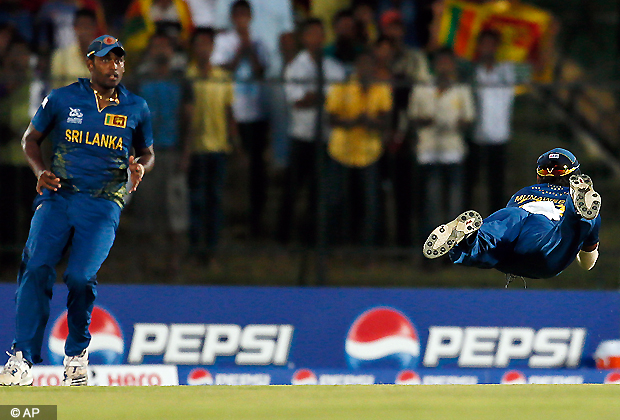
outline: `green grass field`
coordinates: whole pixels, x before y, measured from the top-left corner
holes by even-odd
[[[418,386],[373,385],[369,386],[272,386],[250,387],[209,386],[191,387],[110,387],[66,388],[59,387],[37,388],[0,388],[0,404],[50,404],[58,406],[58,419],[168,419],[172,420],[199,419],[264,419],[268,420],[335,419],[374,419],[387,420],[400,419],[433,420],[452,419],[457,420],[510,419],[587,419],[600,420],[620,418],[620,386],[614,385],[460,385]]]

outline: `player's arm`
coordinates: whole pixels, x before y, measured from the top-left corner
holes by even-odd
[[[51,171],[47,170],[44,163],[40,146],[45,137],[45,134],[40,132],[35,129],[32,123],[30,123],[22,138],[22,148],[28,163],[38,180],[36,189],[39,195],[43,194],[43,190],[47,189],[55,191],[60,187],[60,179],[55,176]]]
[[[580,266],[581,267],[586,270],[589,270],[593,268],[598,258],[599,253],[598,250],[598,243],[588,246],[584,246],[579,252],[576,258],[577,261]]]
[[[129,193],[135,192],[145,173],[150,172],[153,168],[155,160],[155,156],[153,146],[146,147],[136,150],[136,157],[132,156],[129,157],[129,165],[132,187]]]

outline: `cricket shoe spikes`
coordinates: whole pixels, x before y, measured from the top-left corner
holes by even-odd
[[[570,194],[577,213],[582,217],[589,220],[595,219],[599,213],[601,205],[601,196],[593,188],[593,184],[591,178],[587,175],[572,175],[570,178]]]
[[[6,354],[10,356],[8,361],[0,373],[0,386],[29,386],[33,384],[33,376],[31,366],[27,360],[23,357],[23,353],[20,351],[15,351],[14,354],[8,353]]]
[[[88,352],[86,348],[80,355],[74,356],[65,356],[63,363],[65,368],[63,383],[64,386],[86,386],[88,382]]]
[[[423,247],[423,253],[426,258],[433,259],[444,255],[469,235],[477,231],[482,225],[482,218],[479,213],[473,210],[469,210],[461,214],[454,220],[446,224],[442,224],[433,230],[427,239]]]

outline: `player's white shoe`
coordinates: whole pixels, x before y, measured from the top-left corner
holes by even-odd
[[[582,174],[583,175],[572,175],[570,178],[570,192],[573,203],[578,214],[584,218],[590,220],[596,218],[599,214],[601,203],[601,196],[593,188],[593,184],[590,177]]]
[[[15,351],[14,354],[6,352],[10,356],[8,361],[0,373],[0,386],[29,386],[33,384],[33,376],[30,364],[23,357],[23,353],[20,351]]]
[[[446,254],[466,237],[479,229],[482,225],[482,218],[479,213],[473,210],[469,210],[461,214],[451,222],[439,226],[433,230],[427,239],[423,247],[423,253],[426,258],[432,259],[437,258]]]
[[[65,369],[63,383],[64,386],[85,386],[88,382],[88,352],[86,348],[80,355],[74,356],[65,356],[63,363]]]

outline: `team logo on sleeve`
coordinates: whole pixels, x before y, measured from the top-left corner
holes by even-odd
[[[110,126],[122,128],[126,128],[127,121],[127,117],[122,115],[106,114],[104,124],[108,126]]]
[[[75,108],[75,109],[70,107],[69,110],[69,114],[67,119],[67,123],[82,124],[82,122],[83,114],[79,108]]]

